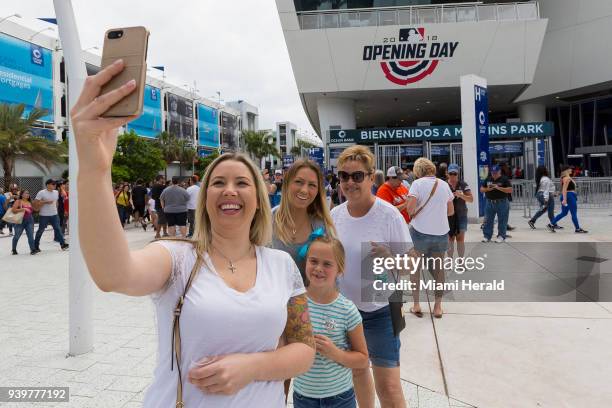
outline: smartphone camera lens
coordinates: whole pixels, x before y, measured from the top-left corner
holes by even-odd
[[[115,30],[108,33],[108,39],[117,39],[122,37],[123,35],[123,31],[121,30]]]

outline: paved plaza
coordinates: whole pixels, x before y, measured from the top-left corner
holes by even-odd
[[[612,389],[609,384],[612,373],[612,303],[445,303],[445,317],[431,320],[426,296],[421,297],[425,315],[421,320],[407,313],[407,327],[402,334],[402,377],[407,400],[412,408],[467,407],[553,407],[599,408],[612,406]],[[70,386],[70,403],[39,404],[34,407],[140,407],[156,362],[156,331],[152,303],[147,297],[137,298],[95,291],[94,325],[95,329],[94,351],[83,356],[66,358],[68,347],[68,253],[60,251],[49,229],[41,242],[42,254],[30,257],[25,236],[19,243],[19,256],[10,256],[10,238],[0,237],[0,386]],[[566,229],[553,235],[543,229],[544,219],[540,219],[540,228],[535,231],[529,229],[521,211],[512,211],[510,223],[519,228],[512,232],[513,238],[506,244],[510,255],[513,242],[533,242],[612,241],[612,210],[581,210],[581,224],[592,233],[585,235],[574,235],[568,218],[562,222]],[[132,248],[141,248],[154,234],[130,227],[126,233]],[[473,243],[482,239],[478,225],[470,225],[467,239]],[[609,264],[603,271],[611,279],[612,268]],[[4,407],[14,406],[22,408],[28,404],[0,404]],[[514,256],[508,255],[508,266],[515,264]]]

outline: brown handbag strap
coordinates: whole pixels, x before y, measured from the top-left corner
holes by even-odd
[[[411,215],[411,218],[414,219],[423,209],[429,202],[435,193],[436,190],[438,185],[439,181],[440,180],[436,179],[435,183],[432,189],[428,198],[424,204]]]
[[[196,253],[196,261],[185,286],[183,294],[179,298],[173,313],[174,313],[172,343],[171,369],[173,370],[174,359],[176,359],[178,374],[178,378],[176,402],[176,408],[184,408],[181,363],[181,348],[180,325],[180,317],[186,296],[187,292],[191,286],[194,279],[203,262],[203,258],[200,254]]]

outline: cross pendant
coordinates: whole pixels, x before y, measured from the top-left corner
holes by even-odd
[[[228,268],[231,272],[233,275],[235,272],[236,268],[231,261],[229,262],[230,266]]]

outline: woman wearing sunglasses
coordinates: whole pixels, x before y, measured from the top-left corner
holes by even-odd
[[[362,250],[367,251],[370,260],[375,257],[384,257],[406,253],[409,249],[410,238],[404,218],[394,206],[372,194],[374,167],[374,156],[368,148],[356,145],[344,150],[338,158],[338,173],[341,189],[347,201],[333,209],[331,213],[339,239],[344,246],[346,255],[345,272],[339,279],[339,287],[342,294],[356,304],[362,317],[366,340],[374,377],[374,382],[369,369],[353,369],[353,380],[358,403],[360,407],[374,407],[375,399],[375,388],[382,407],[406,407],[400,380],[400,342],[399,335],[394,332],[388,298],[389,294],[374,292],[371,297],[362,293],[362,287],[371,285],[372,281],[362,277]],[[393,279],[390,275],[387,280]]]

